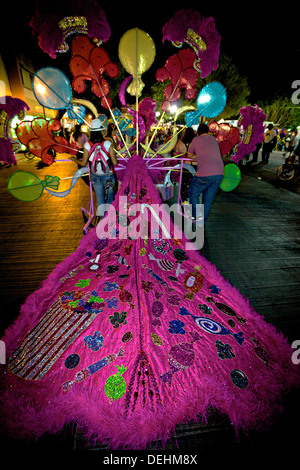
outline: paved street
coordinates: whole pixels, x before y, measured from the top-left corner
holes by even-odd
[[[261,165],[261,152],[260,150],[258,158],[258,162],[253,164],[249,163],[242,167],[243,173],[247,174],[262,180],[270,183],[278,187],[282,187],[286,189],[295,193],[300,194],[300,176],[297,180],[287,183],[283,183],[277,180],[276,176],[276,172],[277,168],[285,162],[285,158],[288,156],[286,153],[285,157],[282,151],[272,151],[269,161],[267,165]],[[252,155],[249,156],[249,161],[250,163],[252,159]]]

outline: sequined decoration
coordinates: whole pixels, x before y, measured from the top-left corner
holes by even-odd
[[[122,338],[122,342],[127,343],[133,338],[133,333],[130,331],[128,331],[128,332],[124,334]]]
[[[195,341],[199,341],[201,338],[199,334],[195,331],[190,332],[191,340],[190,342],[180,343],[173,346],[170,350],[168,355],[169,371],[161,375],[160,377],[163,383],[168,383],[171,387],[172,380],[172,376],[177,372],[186,370],[194,363],[195,355],[193,344]]]
[[[67,369],[72,369],[76,367],[79,364],[80,360],[80,356],[77,354],[70,354],[66,359],[64,364]]]
[[[8,138],[7,125],[7,119],[6,119],[8,115],[7,114],[3,109],[0,114],[0,138]]]
[[[215,344],[215,345],[217,349],[218,356],[221,360],[228,359],[235,357],[235,355],[232,350],[232,346],[226,343],[227,344],[223,344],[223,342],[219,340],[217,340]]]
[[[233,384],[237,387],[241,389],[244,389],[248,387],[249,382],[247,377],[243,371],[237,369],[233,369],[230,373],[230,377],[232,381]]]
[[[68,17],[64,17],[58,24],[59,28],[60,28],[63,34],[63,41],[58,48],[56,52],[63,53],[69,50],[69,47],[66,41],[67,37],[73,34],[88,34],[88,25],[86,17],[82,16],[70,16]],[[98,47],[103,41],[97,38],[92,39]]]
[[[250,141],[252,134],[253,126],[251,123],[247,128],[244,135],[242,139],[242,142],[246,145],[248,145]]]
[[[129,412],[134,410],[139,399],[142,406],[150,405],[150,409],[154,411],[154,401],[157,405],[161,405],[161,399],[155,375],[152,370],[151,365],[144,351],[141,351],[136,360],[130,379],[125,398],[125,413],[128,414]]]
[[[223,303],[214,301],[215,300],[211,297],[206,297],[206,301],[210,303],[214,303],[219,310],[226,315],[236,317],[236,318],[240,324],[242,324],[246,323],[246,320],[241,317],[237,316],[235,311],[230,307],[227,305]]]
[[[152,313],[155,318],[153,319],[152,324],[154,326],[161,326],[161,322],[159,318],[162,314],[164,309],[162,302],[158,301],[154,301],[151,308]]]
[[[156,346],[161,346],[163,344],[163,340],[155,333],[151,333],[151,335],[150,335],[153,342]]]
[[[156,239],[155,239],[152,241],[153,247],[154,250],[164,255],[171,250],[171,247],[169,243],[162,239],[158,239],[160,238]]]
[[[200,35],[190,28],[188,28],[187,34],[186,41],[190,46],[194,48],[196,53],[200,50],[204,52],[207,48],[207,46],[204,40]]]
[[[122,302],[126,303],[128,304],[130,308],[134,308],[136,306],[132,303],[133,299],[133,295],[127,290],[122,286],[120,286],[119,300]]]
[[[84,307],[83,311],[78,309],[84,306],[78,306],[73,309],[68,303],[71,300],[76,301],[76,293],[80,296],[86,295],[90,298],[90,294],[85,294],[81,291],[73,292],[66,292],[54,302],[50,308],[37,324],[24,339],[16,351],[10,355],[8,369],[14,374],[26,380],[38,380],[44,376],[62,354],[91,323],[102,309],[98,308],[99,303],[94,307],[92,302],[89,309]],[[84,299],[81,300],[89,307],[89,303]]]
[[[94,335],[89,335],[83,338],[85,339],[83,339],[85,346],[89,349],[95,352],[96,351],[98,351],[103,345],[104,338],[103,337],[100,333],[101,332],[96,331]]]
[[[206,51],[207,47],[207,46],[203,38],[193,30],[190,28],[188,28],[187,35],[185,39],[186,43],[190,45],[194,50],[198,58],[194,63],[193,65],[196,71],[197,70],[200,74],[201,72],[201,61],[199,57],[199,52],[202,51],[202,52]]]
[[[122,365],[121,367],[117,366],[118,372],[115,374],[111,376],[106,380],[104,388],[105,395],[111,400],[109,401],[114,401],[120,398],[125,394],[127,385],[126,386],[126,382],[122,376],[124,372],[125,372],[127,368]]]
[[[79,30],[77,29],[81,28],[84,32],[87,32],[87,21],[86,17],[82,16],[76,16],[72,17],[66,17],[61,20],[58,24],[60,28],[64,33],[65,34],[69,34],[75,29]]]
[[[114,314],[109,316],[109,319],[114,329],[119,328],[120,325],[123,324],[127,324],[127,319],[126,321],[127,316],[127,312],[122,311],[121,313],[119,312],[114,312]]]
[[[124,352],[121,347],[117,353],[111,353],[106,356],[98,361],[86,367],[78,372],[75,376],[73,380],[68,380],[62,384],[62,389],[65,393],[71,390],[74,385],[82,382],[106,366],[114,361],[119,357],[124,357]]]
[[[190,273],[186,276],[183,284],[186,289],[194,293],[197,293],[202,287],[204,278],[195,268],[194,271]]]
[[[169,332],[172,334],[181,334],[181,335],[185,334],[185,331],[183,327],[186,325],[181,321],[179,320],[173,320],[169,322]]]
[[[251,338],[251,340],[255,345],[254,351],[257,357],[264,362],[266,366],[269,366],[270,355],[269,354],[266,350],[259,345],[259,341],[254,338]]]

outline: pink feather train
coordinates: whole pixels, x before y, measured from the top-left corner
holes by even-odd
[[[81,242],[77,250],[56,267],[39,289],[27,298],[19,317],[2,338],[7,347],[8,365],[1,368],[1,413],[3,424],[12,436],[35,440],[45,432],[56,433],[67,423],[76,422],[87,439],[108,443],[111,448],[144,449],[150,442],[161,439],[163,443],[171,436],[176,425],[186,420],[206,418],[209,408],[213,407],[228,416],[236,430],[261,429],[272,420],[274,412],[280,408],[282,397],[291,387],[299,386],[299,368],[291,362],[291,348],[283,335],[251,308],[248,301],[226,281],[213,265],[195,251],[186,249],[188,241],[172,223],[167,212],[157,213],[161,201],[142,157],[134,156],[129,160],[122,184],[106,217]]]

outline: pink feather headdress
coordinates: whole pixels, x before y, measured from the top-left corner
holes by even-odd
[[[173,43],[176,47],[181,47],[184,42],[191,46],[194,50],[198,58],[194,64],[195,69],[199,71],[202,79],[211,73],[212,70],[216,70],[218,66],[219,53],[221,37],[218,33],[215,27],[215,22],[213,17],[204,17],[192,9],[178,11],[163,27],[163,42],[167,39]]]
[[[39,38],[39,44],[42,50],[48,54],[53,58],[56,58],[57,52],[65,52],[69,49],[66,38],[72,34],[78,33],[87,35],[98,45],[108,40],[111,33],[109,25],[107,21],[105,13],[101,6],[94,0],[86,0],[83,2],[79,0],[73,0],[71,3],[65,0],[61,0],[59,4],[49,13],[42,12],[37,9],[30,22],[33,34],[36,34]]]

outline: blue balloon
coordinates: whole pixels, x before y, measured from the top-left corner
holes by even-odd
[[[70,107],[70,103],[72,95],[72,88],[70,82],[63,72],[56,68],[50,67],[46,67],[41,69],[34,74],[32,86],[37,101],[44,107],[57,110]]]
[[[185,113],[186,126],[188,127],[192,127],[194,125],[198,125],[199,123],[199,119],[201,115],[200,114],[198,111],[193,111],[195,112],[191,112]]]
[[[197,99],[197,109],[201,115],[207,118],[212,118],[217,116],[222,113],[225,107],[227,98],[226,89],[221,83],[217,82],[211,82],[204,87],[200,92]]]
[[[71,119],[76,119],[79,125],[80,124],[84,121],[84,119],[86,111],[84,106],[78,105],[71,105],[68,109],[68,117]]]
[[[202,116],[206,118],[212,118],[217,116],[222,113],[224,109],[226,104],[227,98],[226,88],[222,84],[218,82],[211,82],[204,87],[200,92],[197,99],[197,111],[185,113],[186,123],[188,127],[190,127],[199,123],[199,117]]]

